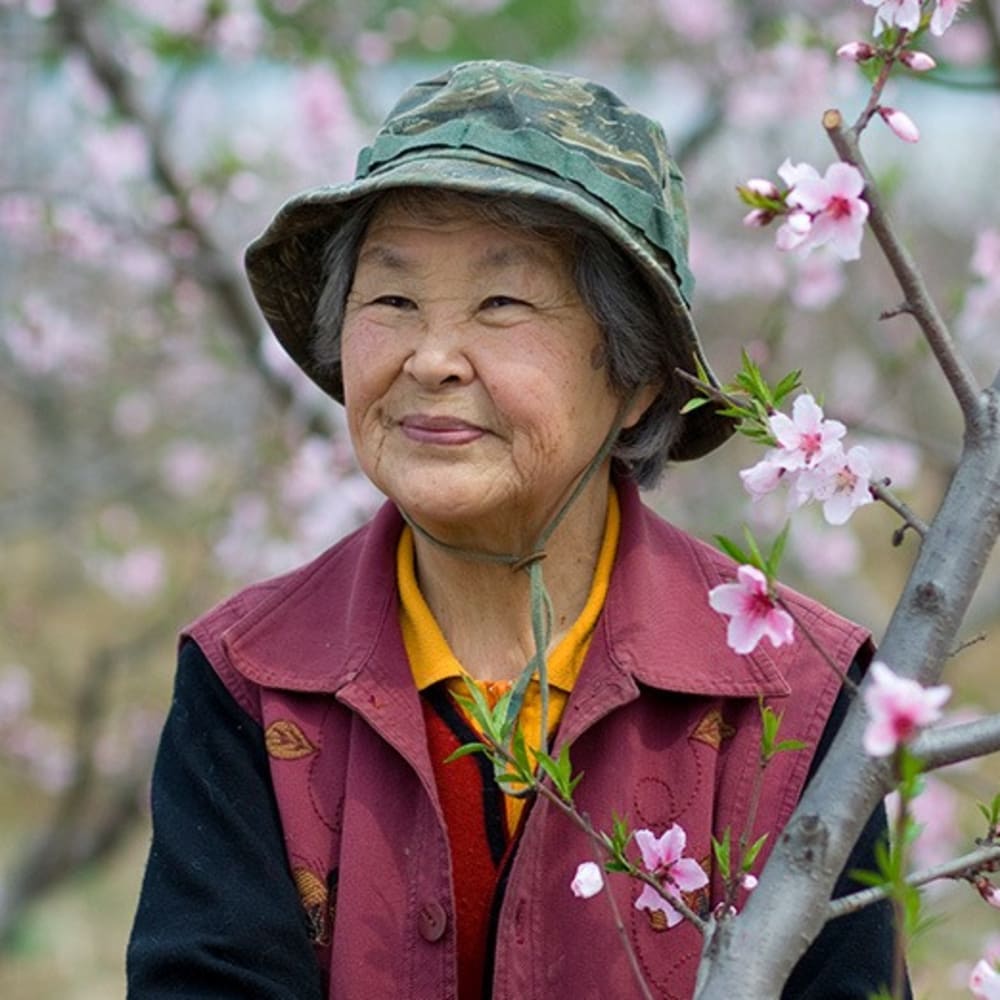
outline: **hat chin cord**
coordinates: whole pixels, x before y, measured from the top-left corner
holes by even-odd
[[[514,572],[524,570],[529,574],[531,622],[535,651],[515,681],[508,704],[505,722],[510,722],[518,717],[530,679],[537,673],[541,700],[541,720],[538,747],[538,753],[547,753],[549,696],[546,655],[551,636],[554,614],[552,601],[544,582],[542,564],[546,556],[545,546],[590,481],[611,454],[633,400],[628,397],[620,406],[609,431],[597,452],[572,485],[565,498],[540,533],[535,543],[526,554],[499,554],[456,546],[437,538],[421,526],[401,507],[397,506],[404,520],[416,534],[442,551],[466,560],[509,566]]]

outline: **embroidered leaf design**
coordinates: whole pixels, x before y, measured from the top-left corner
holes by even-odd
[[[304,906],[308,908],[327,905],[328,891],[324,882],[308,868],[302,867],[295,867],[292,873],[295,884]]]
[[[329,894],[326,884],[307,867],[295,867],[292,872],[293,878],[309,922],[309,935],[315,944],[326,944],[329,940],[332,918],[328,904]]]
[[[714,749],[718,750],[723,740],[732,736],[735,731],[733,727],[726,723],[718,709],[710,709],[698,723],[690,735],[690,739],[707,744]]]
[[[315,753],[317,748],[306,736],[301,729],[295,722],[288,720],[277,720],[269,725],[265,732],[265,743],[268,754],[272,757],[283,760],[297,760]]]

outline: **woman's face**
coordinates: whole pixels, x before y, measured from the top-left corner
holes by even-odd
[[[516,551],[531,544],[571,484],[596,454],[614,421],[620,402],[607,382],[600,332],[576,292],[566,253],[536,236],[490,225],[461,212],[425,220],[390,203],[376,214],[361,247],[355,278],[348,297],[341,339],[346,412],[353,444],[363,470],[376,485],[428,531],[453,541],[476,542],[493,551]],[[638,405],[625,426],[635,422],[644,407]]]

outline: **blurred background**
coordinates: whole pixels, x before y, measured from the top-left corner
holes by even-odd
[[[842,42],[871,38],[873,9],[857,0],[635,0],[615,5],[588,0],[142,0],[0,0],[0,909],[0,995],[9,1000],[102,1000],[123,995],[123,956],[148,842],[148,772],[171,691],[175,636],[182,625],[241,584],[295,566],[362,522],[380,500],[354,467],[338,407],[311,387],[271,341],[243,283],[241,250],[292,192],[350,178],[358,150],[403,88],[463,58],[509,58],[596,77],[664,124],[686,176],[691,207],[697,318],[716,369],[729,378],[744,346],[773,378],[801,366],[810,389],[875,453],[877,469],[923,517],[931,516],[962,446],[957,412],[912,320],[878,318],[901,299],[870,235],[860,261],[846,265],[819,250],[805,257],[777,253],[772,229],[746,229],[734,187],[752,176],[772,177],[786,156],[824,168],[835,158],[819,123],[824,108],[837,105],[851,121],[868,95],[863,71],[833,54]],[[885,100],[911,114],[923,133],[917,146],[903,144],[876,119],[864,137],[865,154],[961,348],[984,384],[1000,367],[1000,202],[996,195],[996,154],[1000,146],[1000,3],[972,0],[944,37],[925,39],[939,69],[893,81]],[[836,530],[810,508],[794,518],[784,578],[879,631],[884,628],[916,548],[911,535],[894,547],[895,515],[873,504]],[[749,504],[736,473],[759,458],[750,445],[734,442],[706,461],[673,470],[650,502],[694,534],[738,536],[744,521],[764,538],[783,523],[784,502]],[[965,997],[968,969],[983,953],[1000,953],[1000,914],[961,883],[930,890],[932,925],[913,945],[913,968],[920,997]],[[1000,792],[996,757],[936,774],[918,803],[924,828],[914,851],[923,866],[969,849],[983,824],[974,805]],[[1000,711],[996,673],[1000,567],[994,555],[948,672],[956,718]]]

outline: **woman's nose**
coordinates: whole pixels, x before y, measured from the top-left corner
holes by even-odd
[[[434,389],[451,384],[465,384],[474,377],[474,369],[464,349],[465,339],[460,323],[456,318],[428,317],[415,337],[411,350],[403,365],[403,371],[427,389]]]

